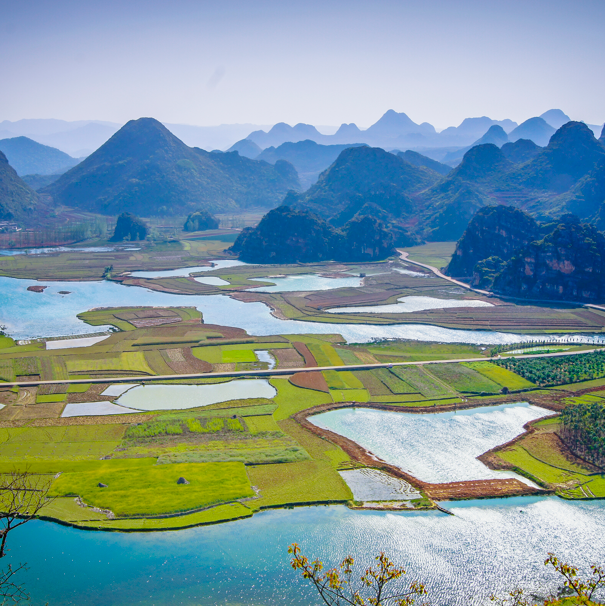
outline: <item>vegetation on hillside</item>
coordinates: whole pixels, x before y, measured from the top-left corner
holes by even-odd
[[[152,118],[142,118],[129,122],[101,147],[75,167],[42,190],[53,197],[55,203],[104,214],[116,214],[126,211],[142,216],[165,215],[181,215],[202,208],[211,212],[236,210],[249,207],[269,208],[277,204],[289,190],[299,188],[296,171],[288,162],[280,161],[275,166],[243,157],[236,153],[209,153],[201,149],[188,147],[160,123]]]
[[[564,441],[574,453],[599,466],[605,466],[605,402],[579,402],[566,407],[561,414],[562,427],[560,434]]]
[[[147,236],[147,226],[141,219],[127,212],[121,214],[118,218],[111,241],[116,242],[127,240],[133,241],[138,240],[144,240]]]
[[[22,181],[15,171],[10,165],[5,155],[0,150],[0,220],[11,220],[15,219],[20,220],[26,218],[32,214],[38,202],[38,196],[26,183]]]
[[[310,212],[293,209],[287,206],[282,206],[266,214],[257,227],[244,229],[230,250],[242,260],[254,263],[278,263],[313,262],[329,260],[354,261],[367,261],[384,259],[393,253],[393,236],[377,218],[366,216],[353,218],[339,231],[318,216]]]
[[[219,225],[219,221],[211,214],[204,210],[192,212],[186,219],[183,229],[185,232],[200,231],[218,229]]]

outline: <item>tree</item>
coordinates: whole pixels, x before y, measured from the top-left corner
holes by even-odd
[[[52,480],[45,476],[33,474],[26,470],[24,471],[14,471],[0,476],[0,559],[7,555],[7,540],[10,532],[34,518],[49,501],[48,494]],[[30,599],[29,598],[22,585],[14,581],[14,576],[26,567],[24,563],[14,568],[9,564],[5,570],[0,571],[0,604],[16,603]]]
[[[577,597],[578,604],[589,604],[593,601],[593,597],[598,592],[605,589],[605,568],[601,566],[591,565],[592,576],[584,580],[578,577],[578,567],[560,561],[553,553],[549,553],[548,557],[545,561],[545,565],[550,565],[565,578],[564,586]],[[552,603],[554,599],[549,599],[546,603]]]
[[[578,567],[560,561],[555,554],[549,553],[544,565],[551,566],[565,579],[563,586],[556,595],[552,595],[543,602],[544,606],[553,606],[570,597],[572,604],[589,606],[597,603],[593,599],[597,593],[605,588],[605,568],[601,566],[591,565],[592,576],[584,580],[578,576]],[[506,597],[502,598],[493,595],[489,598],[499,606],[531,606],[537,603],[535,599],[528,599],[523,589],[518,588],[509,592]]]
[[[300,547],[295,543],[288,548],[288,553],[292,554],[291,566],[295,570],[300,570],[304,579],[310,580],[318,592],[324,604],[328,606],[411,606],[417,597],[427,594],[424,584],[413,582],[405,589],[395,582],[396,587],[392,590],[393,582],[398,580],[407,572],[402,568],[397,568],[383,552],[375,557],[377,565],[366,569],[357,582],[353,570],[355,562],[351,556],[347,556],[338,567],[323,572],[324,566],[320,560],[309,561],[301,552]]]
[[[188,232],[197,231],[203,231],[207,230],[218,229],[220,223],[215,217],[206,211],[201,210],[190,214],[186,220],[183,229]]]

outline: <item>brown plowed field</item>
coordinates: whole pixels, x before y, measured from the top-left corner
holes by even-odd
[[[313,355],[308,348],[307,345],[301,342],[292,342],[293,346],[299,354],[303,356],[305,363],[305,367],[316,367],[317,363]]]
[[[305,361],[295,349],[291,348],[285,348],[283,349],[274,349],[270,351],[277,359],[280,367],[285,368],[299,368],[305,366]]]
[[[299,372],[291,376],[288,380],[295,386],[319,391],[329,393],[329,388],[325,379],[322,373],[317,371],[315,372]]]

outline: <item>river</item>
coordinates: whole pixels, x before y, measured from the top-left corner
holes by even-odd
[[[275,317],[263,302],[241,302],[224,295],[181,295],[158,292],[138,287],[127,287],[111,281],[85,282],[46,282],[0,277],[0,325],[6,325],[8,335],[18,339],[84,334],[104,329],[101,327],[91,327],[77,318],[77,314],[98,307],[145,306],[194,306],[202,312],[206,323],[238,327],[255,336],[283,334],[341,334],[347,342],[363,343],[378,339],[398,338],[423,341],[484,344],[489,345],[556,339],[553,335],[522,335],[489,331],[455,330],[436,326],[415,324],[375,325],[325,323],[282,320]],[[604,336],[573,336],[576,341],[593,342],[605,341]],[[42,293],[27,291],[28,286],[48,285]],[[70,294],[60,294],[61,290]]]
[[[82,531],[36,520],[10,534],[10,556],[5,560],[28,563],[29,569],[23,576],[35,605],[70,606],[212,606],[216,605],[247,606],[319,606],[312,589],[289,568],[288,544],[298,541],[305,553],[334,564],[350,553],[365,565],[381,549],[408,571],[407,579],[426,582],[431,603],[437,606],[488,604],[491,591],[502,594],[515,586],[546,592],[560,585],[556,576],[542,564],[549,551],[583,566],[602,561],[605,550],[605,502],[570,502],[551,497],[466,502],[447,504],[454,517],[436,512],[396,513],[350,511],[343,506],[302,508],[262,512],[247,520],[175,532],[122,534]]]

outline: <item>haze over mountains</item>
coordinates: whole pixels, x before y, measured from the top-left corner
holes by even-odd
[[[497,123],[489,118],[469,119],[448,133],[449,140],[467,138],[486,126],[486,131],[457,153],[462,157],[451,161],[455,169],[415,150],[391,151],[362,142],[327,145],[306,139],[264,148],[249,138],[238,141],[229,152],[210,152],[188,146],[157,120],[148,117],[129,122],[92,154],[61,176],[44,174],[56,168],[55,162],[76,162],[73,158],[21,136],[0,141],[21,173],[35,169],[39,176],[23,175],[53,205],[109,215],[131,212],[143,216],[185,215],[200,210],[235,213],[245,209],[263,212],[284,204],[316,213],[336,228],[369,215],[388,225],[396,244],[428,240],[457,240],[476,211],[486,205],[505,204],[521,208],[542,222],[570,211],[601,229],[605,224],[605,148],[586,124],[571,121],[557,109],[543,115],[562,126],[557,131],[542,118],[533,118],[518,126],[508,120]],[[404,136],[441,136],[429,124],[416,125],[404,114],[389,112],[366,132],[349,127],[338,129],[393,141]],[[36,197],[16,173],[6,177],[2,203],[14,217],[28,217]],[[542,136],[551,131],[555,132],[544,147],[518,135]],[[302,136],[310,135],[309,127],[294,128]],[[270,131],[285,133],[290,127],[280,127]],[[331,141],[337,135],[319,135]],[[9,195],[6,188],[22,192]],[[54,122],[46,130],[59,128]]]
[[[463,147],[471,145],[485,134],[492,125],[500,125],[507,134],[514,131],[519,125],[511,120],[496,120],[486,117],[466,118],[459,126],[451,126],[439,132],[429,123],[416,124],[406,114],[388,110],[375,124],[364,130],[353,124],[342,124],[339,128],[299,124],[292,126],[282,123],[271,126],[248,124],[226,124],[215,126],[199,126],[170,123],[163,123],[168,129],[190,147],[199,147],[208,151],[217,149],[226,150],[243,140],[250,140],[261,148],[276,147],[284,143],[310,140],[323,144],[365,143],[374,146],[402,149]],[[121,128],[120,124],[95,120],[68,121],[49,119],[25,119],[12,122],[7,120],[0,122],[0,139],[25,136],[42,144],[54,147],[76,158],[87,156],[99,147]],[[547,110],[540,117],[555,130],[571,119],[560,110]],[[519,132],[510,139],[531,138]],[[597,136],[602,126],[591,125]],[[533,141],[542,146],[548,142]]]
[[[99,149],[42,191],[52,197],[54,203],[105,214],[133,213],[144,216],[159,215],[180,215],[201,209],[213,212],[223,212],[246,208],[271,208],[277,205],[289,190],[300,188],[296,171],[292,165],[284,161],[278,161],[274,165],[242,157],[235,153],[210,153],[198,148],[190,148],[152,117],[129,122]]]

